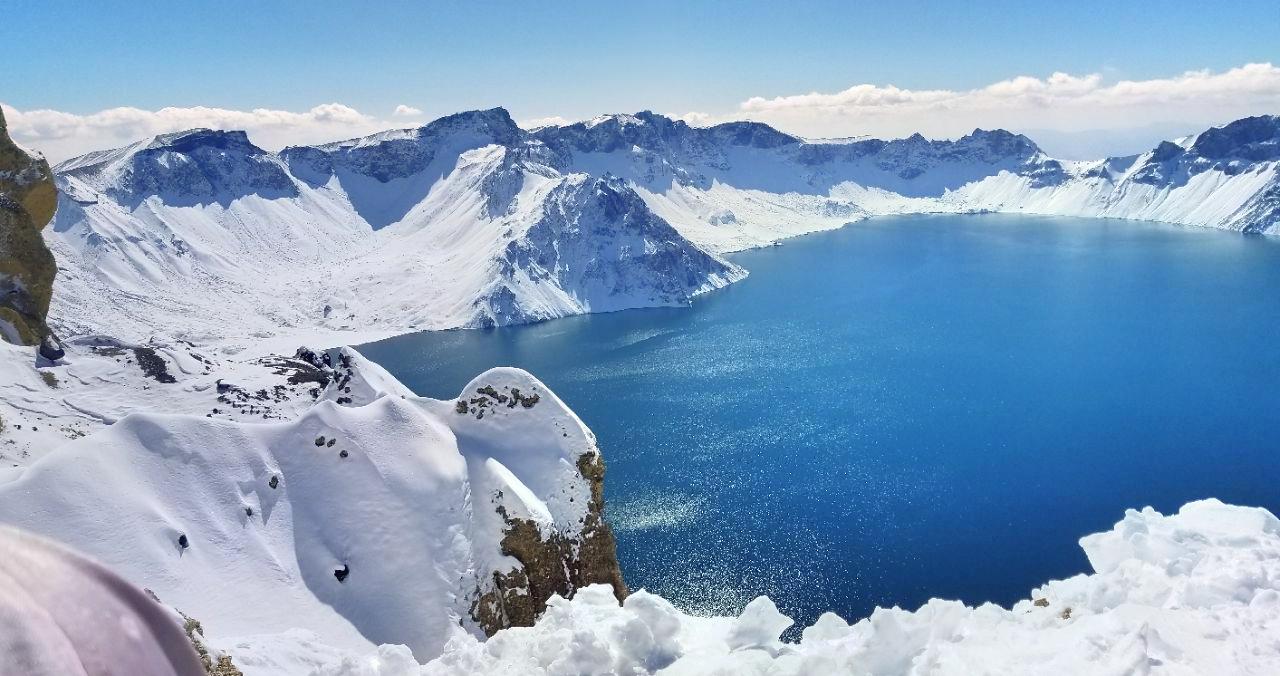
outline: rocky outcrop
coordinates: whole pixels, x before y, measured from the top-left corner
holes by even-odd
[[[243,676],[243,672],[234,664],[230,655],[211,650],[207,640],[204,635],[203,627],[199,621],[180,613],[183,620],[183,630],[195,649],[205,672],[211,676]]]
[[[0,338],[14,343],[36,345],[49,336],[46,320],[56,268],[54,258],[42,239],[41,230],[51,219],[55,210],[57,196],[50,167],[44,159],[29,154],[9,138],[2,111],[0,114]],[[51,354],[59,351],[54,341],[49,341]]]
[[[547,601],[555,594],[570,599],[577,590],[592,584],[608,584],[621,603],[629,594],[616,555],[616,542],[612,530],[604,517],[603,481],[605,466],[599,451],[582,454],[577,461],[578,472],[589,483],[591,496],[585,521],[577,538],[556,532],[546,536],[535,521],[511,517],[501,504],[496,509],[507,525],[501,544],[503,554],[517,559],[522,566],[506,573],[495,572],[490,589],[478,594],[471,608],[472,617],[488,636],[502,629],[517,626],[532,626],[546,608]]]
[[[452,405],[452,429],[464,439],[500,434],[519,441],[500,457],[490,457],[472,467],[472,503],[502,559],[489,559],[480,552],[469,612],[474,625],[490,636],[505,628],[533,625],[554,595],[570,599],[578,590],[593,584],[608,584],[619,603],[629,595],[616,554],[616,541],[605,516],[604,485],[605,464],[594,437],[545,386],[519,371],[496,369],[475,380]],[[528,472],[527,462],[549,450],[555,460],[544,467],[542,476]],[[515,478],[509,467],[523,467],[529,484]]]

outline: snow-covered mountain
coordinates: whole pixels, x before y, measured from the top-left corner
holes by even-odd
[[[687,303],[691,297],[742,278],[743,270],[693,245],[649,209],[624,181],[554,168],[546,148],[530,143],[503,109],[454,115],[414,130],[392,131],[353,141],[269,153],[251,144],[243,133],[202,130],[162,136],[124,148],[76,158],[57,168],[62,197],[48,240],[62,268],[54,320],[70,334],[102,326],[102,304],[109,306],[116,335],[137,340],[164,326],[173,334],[214,337],[286,331],[290,328],[358,329],[371,333],[517,323],[584,312]]]
[[[930,141],[918,135],[896,140],[809,141],[786,135],[762,124],[741,122],[700,129],[649,112],[630,116],[608,116],[575,125],[538,130],[532,135],[556,150],[564,166],[593,173],[610,173],[627,179],[654,211],[707,250],[723,252],[769,243],[785,236],[840,226],[870,215],[921,212],[997,211],[1128,218],[1260,232],[1280,226],[1276,205],[1280,117],[1249,118],[1182,140],[1181,145],[1167,142],[1143,155],[1086,162],[1059,161],[1045,155],[1029,138],[1000,130],[978,130],[955,141]]]
[[[502,109],[455,114],[416,129],[394,130],[354,140],[269,153],[253,145],[243,133],[200,130],[159,136],[121,149],[92,153],[55,167],[63,197],[47,238],[62,271],[52,318],[69,334],[100,326],[104,304],[120,337],[140,340],[160,326],[188,336],[263,335],[298,329],[361,330],[382,335],[414,330],[518,323],[594,311],[677,304],[741,278],[746,273],[719,255],[886,213],[996,211],[1132,218],[1259,232],[1272,231],[1280,220],[1280,117],[1247,118],[1132,157],[1073,163],[1049,158],[1028,138],[1007,132],[978,130],[955,141],[930,141],[918,135],[896,140],[808,141],[750,121],[699,129],[657,114],[610,115],[575,124],[522,131]]]

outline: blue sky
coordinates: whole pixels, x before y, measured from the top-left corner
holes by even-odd
[[[51,109],[80,115],[115,107],[211,106],[239,110],[266,108],[296,111],[336,101],[370,115],[387,116],[396,105],[411,105],[428,118],[464,109],[505,105],[519,120],[555,116],[577,119],[603,112],[649,109],[674,114],[695,111],[728,116],[749,98],[838,91],[863,83],[912,89],[969,90],[1020,75],[1099,74],[1111,80],[1164,78],[1195,69],[1223,71],[1249,63],[1280,62],[1280,5],[1274,1],[1197,3],[1065,2],[824,2],[692,3],[688,2],[494,3],[445,2],[381,3],[295,2],[73,2],[16,0],[5,4],[0,101],[16,110]]]

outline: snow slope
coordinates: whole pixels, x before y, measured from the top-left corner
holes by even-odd
[[[353,368],[350,378],[340,362],[314,363],[297,357],[296,342],[287,347],[267,341],[247,350],[236,344],[198,345],[186,341],[156,337],[143,343],[131,343],[100,335],[84,335],[65,341],[65,356],[54,363],[38,357],[32,349],[0,342],[0,484],[21,474],[24,468],[63,444],[95,432],[135,412],[162,412],[252,423],[292,420],[319,401],[349,399],[353,402],[368,402],[381,392],[410,393],[383,370],[349,350],[343,357]]]
[[[544,537],[561,536],[583,547],[591,536],[592,482],[580,469],[584,458],[599,458],[592,433],[549,390],[522,370],[496,369],[481,375],[463,392],[472,406],[413,397],[381,369],[349,352],[333,352],[334,359],[355,359],[341,390],[355,400],[325,399],[290,421],[253,424],[187,415],[134,413],[89,437],[66,444],[0,487],[0,522],[50,536],[93,557],[203,623],[208,637],[310,631],[339,650],[364,651],[384,643],[406,645],[423,661],[437,655],[460,625],[479,632],[471,607],[493,587],[495,577],[526,566],[508,554],[503,540],[514,520],[529,520]],[[476,392],[491,391],[491,403],[477,405]]]

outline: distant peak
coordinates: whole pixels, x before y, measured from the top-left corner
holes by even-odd
[[[634,113],[613,113],[603,114],[571,126],[580,126],[589,129],[602,125],[615,125],[621,127],[655,124],[663,125],[673,123],[673,120],[663,115],[647,110]]]
[[[492,136],[496,143],[511,143],[523,133],[506,108],[496,107],[490,109],[466,111],[440,118],[428,123],[419,129],[419,134],[425,136],[446,135],[465,130],[480,131]]]
[[[1190,148],[1201,156],[1211,159],[1221,159],[1231,157],[1238,157],[1260,161],[1280,158],[1280,117],[1267,115],[1242,118],[1219,127],[1213,127],[1199,134]]]
[[[1026,138],[1025,136],[1000,128],[988,130],[980,128],[976,128],[968,136],[978,138],[996,138],[1007,139]]]
[[[797,137],[779,131],[768,124],[752,121],[735,121],[718,124],[706,130],[714,136],[726,139],[737,145],[749,146],[763,148],[770,148],[801,142]]]
[[[957,143],[980,144],[989,148],[998,154],[1006,155],[1033,154],[1043,152],[1031,139],[1024,135],[1003,129],[986,130],[978,128],[971,133],[961,138]]]
[[[506,109],[502,107],[493,107],[495,108],[465,111],[439,118],[423,125],[424,129],[428,128],[472,123],[481,124],[498,125],[504,127],[515,127],[516,123]]]
[[[145,148],[149,150],[167,150],[180,153],[187,153],[202,148],[211,148],[223,150],[238,150],[254,154],[266,153],[265,151],[250,142],[246,132],[241,130],[215,130],[204,128],[198,128],[172,133],[159,135]]]

